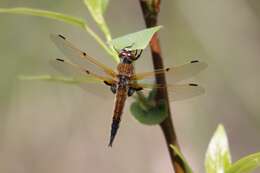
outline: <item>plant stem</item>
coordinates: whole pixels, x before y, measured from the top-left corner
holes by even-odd
[[[178,143],[177,138],[172,121],[169,101],[168,97],[167,88],[159,88],[156,97],[156,101],[157,105],[160,104],[160,100],[164,100],[167,106],[168,110],[168,115],[167,117],[160,125],[161,128],[165,138],[169,154],[171,158],[172,163],[174,170],[175,173],[184,173],[186,172],[183,161],[176,154],[170,147],[171,144],[175,146],[180,150],[180,147]],[[139,0],[142,9],[143,15],[147,28],[153,27],[157,25],[157,20],[160,9],[160,0]],[[151,40],[150,44],[151,50],[154,69],[155,70],[162,69],[164,68],[162,55],[159,41],[158,34],[156,33]],[[166,85],[167,83],[166,84],[165,74],[157,74],[155,75],[156,83],[162,85]]]

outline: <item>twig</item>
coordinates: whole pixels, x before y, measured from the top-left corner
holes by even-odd
[[[185,173],[186,171],[183,162],[169,146],[171,144],[175,146],[180,150],[179,144],[178,143],[177,138],[172,121],[169,101],[168,97],[167,88],[159,88],[157,91],[156,99],[157,105],[161,103],[160,100],[164,100],[166,104],[168,111],[168,115],[166,119],[160,124],[160,126],[162,130],[166,141],[169,154],[171,158],[172,163],[175,173]],[[144,18],[147,28],[156,26],[157,22],[158,14],[160,10],[160,0],[139,0],[142,10]],[[163,60],[159,41],[158,34],[155,34],[152,39],[150,43],[151,50],[154,69],[155,70],[162,69],[164,68],[163,64]],[[156,74],[155,78],[157,84],[166,84],[165,74]]]

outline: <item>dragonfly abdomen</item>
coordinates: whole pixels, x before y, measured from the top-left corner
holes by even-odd
[[[118,130],[121,119],[121,115],[122,116],[125,103],[125,102],[127,98],[127,88],[126,86],[124,87],[119,87],[116,93],[116,98],[114,110],[113,115],[113,119],[111,127],[111,133],[110,137],[109,146],[112,146],[114,139]]]

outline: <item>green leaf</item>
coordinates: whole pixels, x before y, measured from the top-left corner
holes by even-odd
[[[108,27],[106,23],[103,15],[106,9],[108,4],[108,0],[84,0],[84,2],[93,18],[95,20],[99,27],[106,37],[106,40],[109,41],[111,40],[111,35]]]
[[[211,140],[206,153],[205,166],[206,172],[209,173],[224,173],[231,165],[231,158],[229,148],[228,141],[225,130],[223,126],[224,125],[219,125]]]
[[[87,7],[90,11],[92,15],[100,16],[101,14],[103,17],[104,12],[105,12],[108,5],[109,0],[84,0],[84,2]]]
[[[174,150],[174,151],[177,155],[178,156],[180,157],[184,164],[185,168],[186,171],[184,172],[189,173],[193,173],[193,171],[189,165],[185,158],[176,146],[172,145],[169,146]]]
[[[21,75],[17,77],[19,78],[17,79],[22,80],[39,80],[43,81],[60,82],[70,84],[74,84],[87,83],[94,82],[97,80],[89,78],[86,77],[82,78],[84,77],[79,78],[71,77],[57,76],[47,75],[33,76],[29,76]]]
[[[49,11],[37,9],[26,8],[20,7],[22,8],[17,7],[19,8],[14,8],[6,9],[0,8],[0,13],[4,13],[19,14],[29,15],[38,16],[44,17],[61,21],[67,23],[82,27],[83,28],[85,28],[85,25],[87,25],[85,21],[79,18],[75,17],[60,13]]]
[[[154,107],[147,105],[150,103],[142,103],[142,102],[138,100],[134,102],[133,102],[130,107],[130,110],[132,114],[140,123],[148,125],[154,125],[159,124],[163,121],[165,120],[165,119],[168,115],[167,111],[166,106],[165,104],[161,104],[158,106],[154,106]]]
[[[149,43],[153,35],[163,27],[161,26],[158,26],[154,27],[142,30],[134,33],[128,34],[124,36],[117,38],[114,39],[108,43],[113,45],[115,49],[119,50],[129,46],[133,46],[130,48],[134,50],[137,49],[144,49]]]
[[[234,163],[226,172],[227,173],[249,173],[256,169],[258,167],[260,167],[260,153],[254,153],[256,154],[252,154],[241,159]]]

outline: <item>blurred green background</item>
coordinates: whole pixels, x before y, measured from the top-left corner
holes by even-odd
[[[163,137],[158,126],[145,126],[138,123],[130,114],[127,107],[123,116],[121,127],[113,148],[107,148],[113,105],[113,100],[104,100],[86,92],[75,86],[56,83],[35,81],[18,81],[16,76],[22,74],[28,75],[57,74],[48,64],[48,60],[62,56],[49,39],[49,33],[62,33],[80,48],[86,51],[91,55],[97,57],[102,57],[101,61],[112,66],[115,65],[109,57],[87,33],[80,29],[63,23],[37,17],[17,15],[0,14],[0,126],[0,172],[40,173],[69,172],[79,173],[90,172],[159,173],[157,172],[171,173],[172,169]],[[204,172],[203,163],[207,145],[218,123],[223,123],[228,133],[233,161],[250,153],[260,151],[260,140],[259,136],[260,128],[260,93],[259,89],[260,59],[260,2],[256,0],[222,0],[216,1],[200,0],[194,1],[171,0],[163,1],[160,16],[160,24],[164,26],[160,34],[165,66],[171,66],[184,63],[190,60],[197,59],[203,60],[209,64],[209,68],[192,79],[206,88],[206,94],[186,101],[172,103],[173,119],[182,150],[196,172]],[[145,28],[140,7],[138,1],[129,1],[111,0],[106,15],[107,22],[111,29],[112,35],[116,37]],[[21,1],[17,0],[0,0],[0,8],[7,8],[21,6],[50,10],[82,17],[86,19],[92,28],[97,29],[82,1],[56,0]],[[144,71],[153,69],[148,49],[137,64],[137,71]]]

